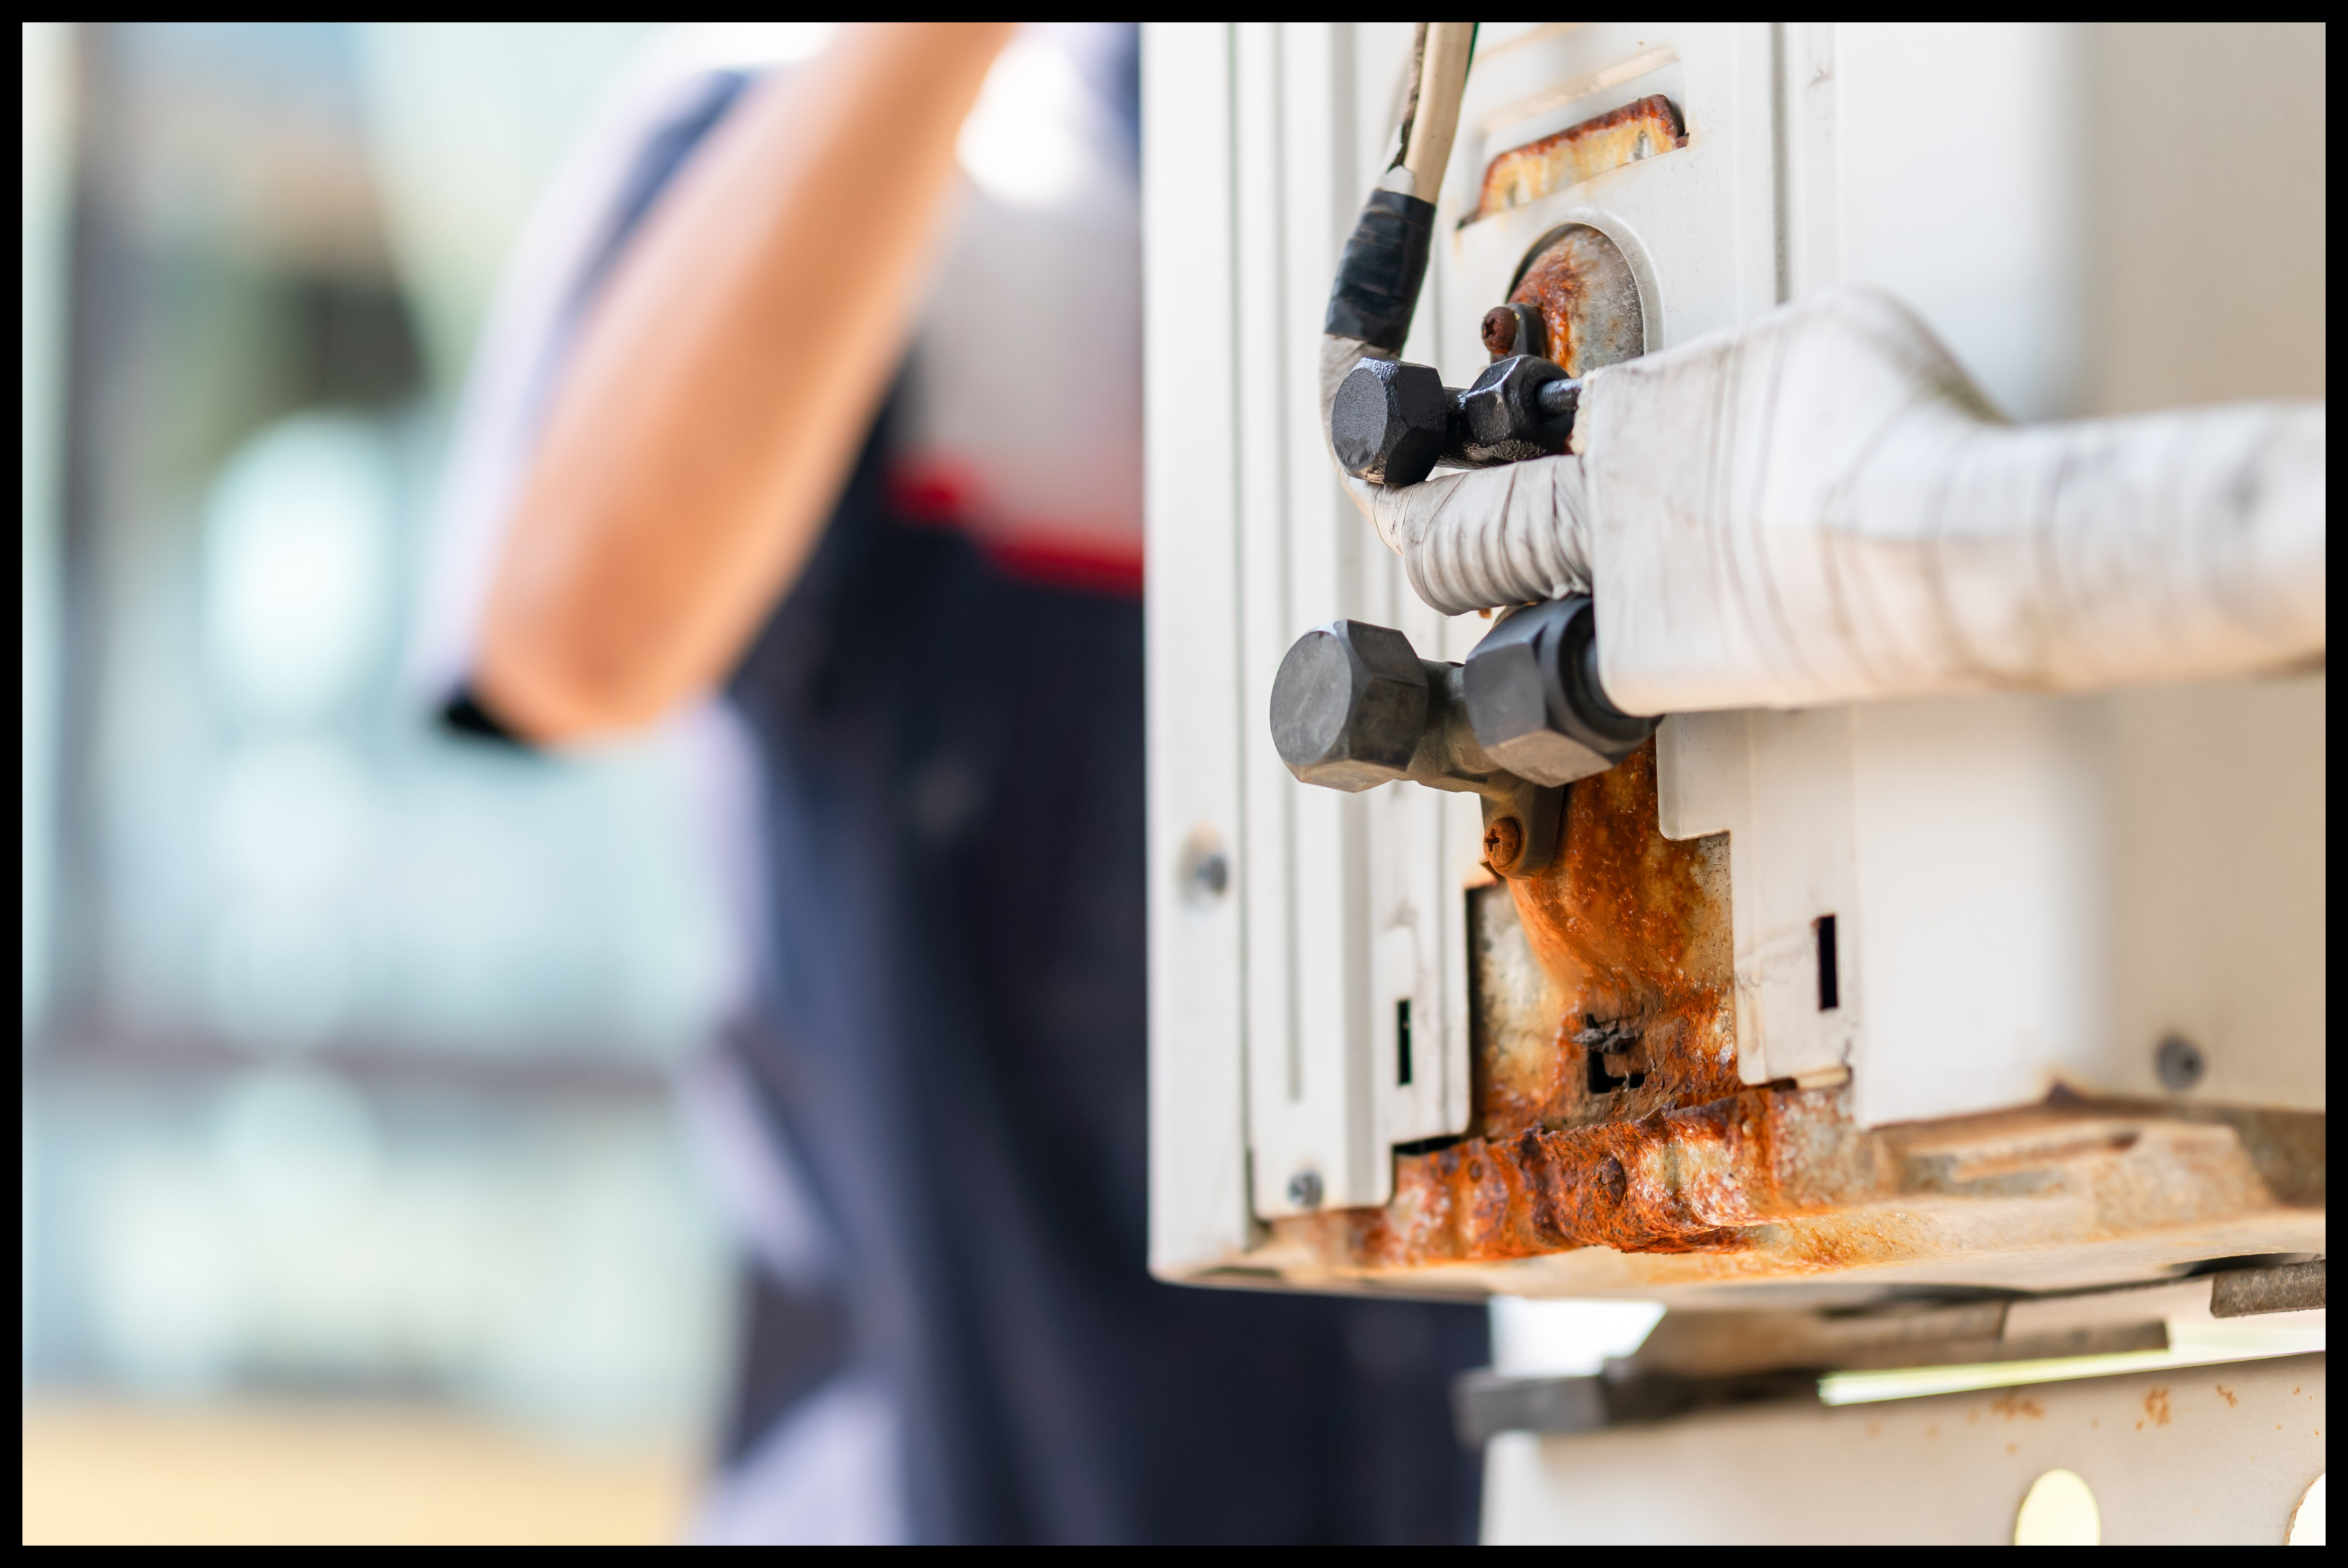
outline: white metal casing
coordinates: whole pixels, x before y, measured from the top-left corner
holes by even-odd
[[[1292,1212],[1290,1177],[1314,1170],[1329,1206],[1383,1202],[1393,1143],[1460,1130],[1468,1110],[1463,897],[1476,854],[1474,804],[1398,784],[1353,798],[1298,786],[1273,758],[1263,721],[1272,671],[1298,632],[1342,614],[1401,627],[1426,657],[1462,658],[1486,624],[1426,612],[1334,485],[1311,384],[1335,248],[1386,155],[1406,25],[1153,27],[1147,40],[1154,1267],[1179,1276],[1240,1263],[1261,1219]],[[2054,1088],[2156,1097],[2153,1047],[2171,1031],[2190,1037],[2211,1064],[2194,1098],[2313,1109],[2322,1106],[2322,683],[2321,677],[2074,698],[2017,696],[1669,718],[1658,746],[1664,833],[1730,832],[1741,1075],[1746,1082],[1854,1077],[1859,1118],[1869,1125],[2031,1103]],[[1841,279],[1886,286],[1921,312],[2008,412],[2029,418],[2072,407],[2079,377],[2078,104],[2071,36],[2058,28],[1603,24],[1485,27],[1442,202],[1436,257],[1406,356],[1463,384],[1483,359],[1475,327],[1538,236],[1566,221],[1601,227],[1633,259],[1653,350],[1742,320]],[[1654,90],[1681,105],[1689,145],[1462,228],[1488,158]],[[1816,921],[1837,915],[1840,1006],[1819,1010]],[[1395,1085],[1394,1003],[1413,1000],[1415,1084]],[[1227,856],[1230,891],[1216,898],[1191,874],[1210,848]]]

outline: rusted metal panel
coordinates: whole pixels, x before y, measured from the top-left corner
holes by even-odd
[[[1488,163],[1477,211],[1478,219],[1526,204],[1601,173],[1687,144],[1680,110],[1664,95],[1654,94],[1531,143],[1498,154]]]
[[[2123,1278],[2160,1255],[2167,1236],[2186,1259],[2266,1250],[2321,1250],[2323,1235],[2322,1118],[2312,1114],[2194,1111],[2160,1105],[2073,1102],[1934,1123],[1863,1130],[1850,1120],[1848,1087],[1809,1090],[1771,1086],[1630,1122],[1466,1140],[1433,1153],[1397,1159],[1395,1196],[1390,1205],[1278,1222],[1266,1260],[1292,1270],[1365,1275],[1575,1254],[1653,1256],[1654,1265],[1569,1269],[1553,1283],[1568,1292],[1810,1276],[2064,1249],[2087,1278],[2116,1258]]]
[[[1574,377],[1637,356],[1645,351],[1645,324],[1640,291],[1628,262],[1612,240],[1587,224],[1569,224],[1544,237],[1534,248],[1509,301],[1538,311],[1541,320],[1546,355]]]
[[[1670,841],[1657,830],[1654,748],[1651,742],[1614,769],[1568,788],[1560,851],[1544,872],[1475,893],[1475,1116],[1469,1138],[1452,1148],[1398,1160],[1395,1198],[1385,1212],[1358,1211],[1313,1222],[1344,1226],[1339,1253],[1385,1266],[1522,1256],[1596,1243],[1632,1252],[1735,1247],[1737,1228],[1758,1221],[1754,1194],[1780,1186],[1773,1148],[1790,1136],[1831,1140],[1848,1124],[1824,1107],[1833,1096],[1743,1091],[1737,1079],[1725,839]],[[1796,1180],[1820,1166],[1821,1150],[1789,1162]]]
[[[1560,849],[1547,872],[1472,892],[1474,1118],[1468,1136],[1445,1148],[1396,1156],[1395,1194],[1388,1205],[1278,1220],[1258,1258],[1294,1277],[1453,1276],[1463,1289],[1493,1279],[1488,1266],[1583,1253],[1655,1259],[1634,1272],[1649,1284],[1796,1278],[2008,1250],[2132,1246],[2159,1234],[2200,1236],[2187,1246],[2261,1250],[2250,1237],[2322,1236],[2325,1148],[2322,1116],[2077,1099],[1947,1121],[1866,1130],[1853,1121],[1849,1088],[1742,1087],[1736,1078],[1726,839],[1669,841],[1658,829],[1652,745],[1612,770],[1568,787]]]
[[[1835,1194],[1815,1191],[1821,1173],[1867,1161],[1873,1151],[1854,1137],[1838,1091],[1759,1091],[1639,1119],[1550,1131],[1531,1127],[1507,1138],[1473,1137],[1447,1149],[1397,1161],[1395,1198],[1384,1211],[1349,1211],[1280,1226],[1329,1262],[1387,1268],[1519,1258],[1580,1247],[1604,1246],[1621,1252],[1732,1251],[1746,1245],[1744,1230],[1786,1212],[1816,1206]]]
[[[1737,1089],[1726,838],[1668,841],[1658,832],[1654,748],[1651,741],[1613,769],[1569,787],[1560,851],[1543,873],[1506,883],[1512,903],[1501,906],[1491,889],[1478,909],[1475,997],[1478,1022],[1495,1047],[1478,1054],[1477,1131],[1497,1140],[1534,1127],[1550,1130],[1632,1119],[1715,1100]],[[1533,974],[1512,976],[1483,970],[1517,942],[1533,960]]]
[[[1529,322],[1517,326],[1503,307],[1487,315],[1484,339],[1493,354],[1537,353],[1559,364],[1573,377],[1636,356],[1646,350],[1644,310],[1635,276],[1619,247],[1596,227],[1576,223],[1552,231],[1530,249],[1511,288],[1508,306],[1524,307],[1540,317],[1537,344]],[[1522,148],[1498,154],[1487,167],[1478,217],[1526,204],[1592,176],[1686,143],[1678,109],[1663,95],[1653,95]]]

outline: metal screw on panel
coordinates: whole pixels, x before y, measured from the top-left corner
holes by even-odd
[[[1502,872],[1515,863],[1523,850],[1523,830],[1518,820],[1512,817],[1500,817],[1487,824],[1484,841],[1487,862],[1496,872]]]
[[[1192,886],[1207,899],[1219,899],[1227,890],[1229,880],[1228,860],[1220,852],[1210,851],[1198,859],[1191,869],[1190,879]]]
[[[1220,901],[1232,881],[1231,864],[1220,837],[1211,826],[1200,825],[1189,835],[1181,851],[1176,870],[1181,897],[1193,909],[1204,911]]]
[[[2174,1091],[2188,1090],[2198,1085],[2206,1073],[2206,1058],[2199,1047],[2182,1037],[2174,1035],[2162,1038],[2156,1050],[2156,1071],[2163,1087]]]
[[[1515,356],[1546,356],[1546,328],[1537,306],[1515,302],[1497,306],[1484,315],[1480,329],[1482,344],[1495,360]]]
[[[1482,341],[1488,353],[1497,357],[1513,353],[1519,328],[1516,313],[1505,305],[1495,307],[1485,315],[1481,327]]]
[[[1294,1174],[1288,1184],[1287,1194],[1292,1204],[1302,1209],[1316,1209],[1321,1206],[1323,1194],[1323,1181],[1317,1171],[1307,1169]]]

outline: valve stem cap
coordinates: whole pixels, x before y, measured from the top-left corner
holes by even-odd
[[[1450,400],[1437,372],[1427,366],[1364,358],[1341,384],[1330,412],[1333,449],[1346,471],[1371,483],[1397,487],[1421,482],[1433,469],[1446,443]]]
[[[1406,637],[1397,631],[1357,621],[1339,620],[1304,633],[1285,655],[1272,686],[1270,718],[1274,745],[1282,761],[1301,781],[1354,793],[1406,775],[1426,723],[1429,703],[1427,676]]]

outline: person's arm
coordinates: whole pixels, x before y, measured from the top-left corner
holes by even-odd
[[[904,350],[919,274],[953,169],[956,136],[1010,26],[878,25],[849,28],[819,60],[756,91],[726,119],[667,192],[604,289],[556,397],[520,495],[489,599],[474,687],[499,721],[535,741],[558,742],[641,725],[720,681],[807,560]]]

